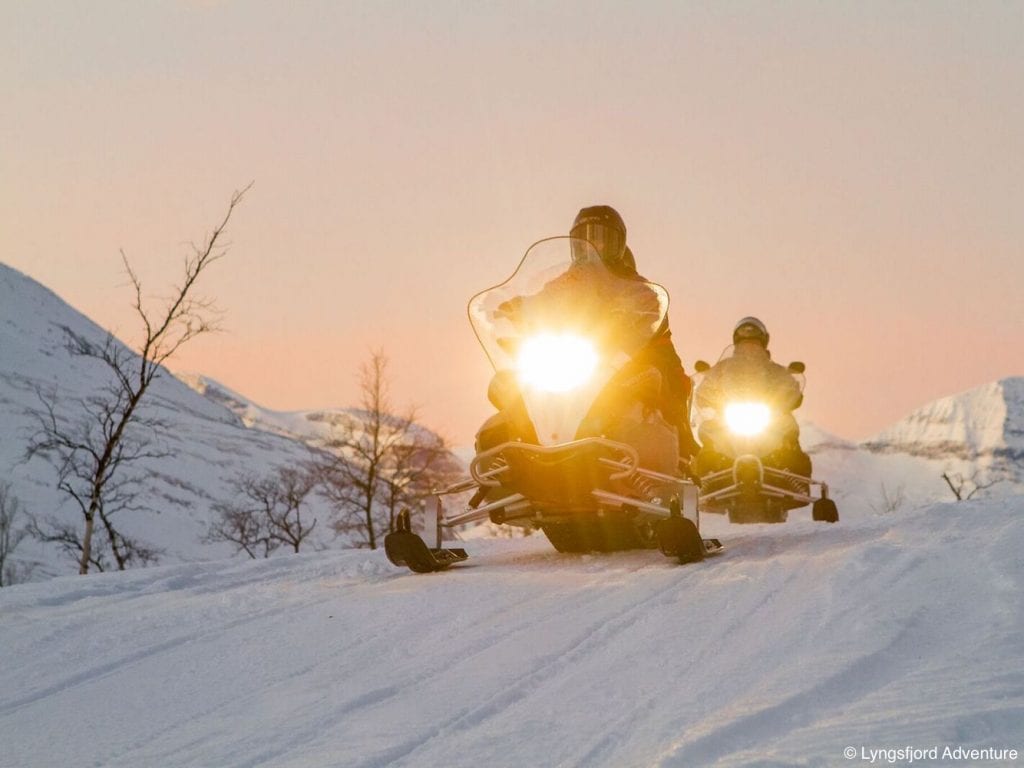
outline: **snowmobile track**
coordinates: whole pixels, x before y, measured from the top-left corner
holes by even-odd
[[[634,625],[634,618],[646,612],[649,605],[660,602],[666,594],[674,593],[680,588],[679,579],[671,578],[668,583],[639,602],[611,616],[605,616],[581,630],[569,646],[547,654],[542,663],[514,685],[496,694],[485,702],[461,713],[442,724],[433,732],[410,740],[378,757],[356,764],[355,768],[380,768],[403,765],[403,761],[414,756],[416,751],[427,746],[436,739],[448,738],[460,731],[475,729],[544,686],[551,678],[551,669],[562,666],[571,667],[575,661],[589,653],[593,648],[604,644]]]

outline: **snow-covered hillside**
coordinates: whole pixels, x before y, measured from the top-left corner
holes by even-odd
[[[1024,459],[1024,377],[1011,377],[956,395],[939,399],[920,408],[896,424],[884,430],[866,443],[867,447],[880,451],[897,451],[929,457],[1019,461]]]
[[[321,445],[331,437],[332,428],[358,418],[360,413],[357,409],[330,409],[288,412],[276,411],[262,407],[237,392],[214,380],[200,374],[178,374],[177,378],[208,400],[221,405],[237,416],[246,427],[274,433],[305,441],[313,445]]]
[[[237,416],[249,428],[273,433],[297,439],[317,448],[323,448],[347,430],[357,430],[371,419],[371,414],[359,408],[337,408],[293,411],[278,411],[261,406],[218,382],[200,374],[180,374],[176,377],[209,400],[226,408]],[[439,439],[437,435],[421,425],[413,424],[409,431],[410,435],[422,438],[429,444]]]
[[[143,464],[147,511],[121,516],[118,521],[127,533],[166,550],[164,563],[229,556],[232,546],[201,543],[214,502],[232,497],[229,481],[242,472],[262,472],[281,464],[293,464],[307,456],[307,448],[296,440],[247,428],[240,419],[225,408],[200,396],[167,373],[156,379],[149,395],[150,414],[169,422],[170,427],[159,446],[171,454],[168,458]],[[71,521],[81,515],[56,488],[56,471],[42,457],[24,462],[25,448],[36,423],[28,412],[42,404],[36,392],[56,393],[58,415],[76,412],[79,399],[98,392],[108,381],[108,371],[98,362],[70,355],[65,348],[65,327],[93,342],[102,342],[107,334],[44,287],[13,269],[0,264],[0,430],[0,480],[8,480],[27,513],[52,515]],[[33,579],[76,571],[75,563],[52,547],[25,539],[16,552],[19,561],[37,564]]]
[[[1011,377],[929,403],[872,438],[857,444],[828,435],[809,424],[802,429],[802,438],[813,458],[816,476],[828,482],[842,509],[857,511],[883,511],[889,507],[909,508],[940,500],[953,500],[954,495],[942,474],[948,475],[965,496],[977,487],[978,497],[1001,498],[1024,492],[1024,377]]]
[[[720,519],[708,523],[728,544],[725,554],[700,564],[678,567],[654,551],[594,556],[558,555],[540,539],[470,542],[470,563],[446,573],[418,576],[396,569],[377,551],[305,553],[260,562],[230,561],[59,580],[0,590],[0,646],[11,663],[0,665],[0,766],[347,766],[466,766],[819,766],[867,764],[861,749],[1024,749],[1024,497],[931,506],[892,515],[852,515],[837,526],[814,524],[797,515],[787,525],[726,528]],[[914,765],[1014,765],[1018,760],[950,760]]]

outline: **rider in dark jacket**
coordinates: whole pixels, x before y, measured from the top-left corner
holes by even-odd
[[[700,448],[694,438],[689,419],[692,385],[683,368],[681,360],[674,348],[667,315],[655,335],[633,358],[636,362],[649,364],[658,370],[662,377],[662,386],[658,406],[665,420],[677,429],[681,459],[690,460]],[[581,209],[574,222],[569,235],[589,241],[594,245],[606,266],[618,276],[648,282],[638,272],[632,251],[626,244],[626,227],[619,213],[610,206],[600,205]]]
[[[778,449],[763,458],[765,465],[785,470],[810,478],[812,466],[810,457],[799,446],[799,428],[793,413],[803,402],[802,388],[787,368],[772,361],[768,346],[770,336],[764,323],[755,317],[745,317],[738,322],[733,332],[732,354],[722,359],[707,371],[696,393],[697,408],[701,411],[717,415],[702,425],[700,433],[703,446],[694,463],[697,474],[702,476],[728,468],[732,462],[716,450],[713,435],[721,426],[718,419],[733,391],[750,389],[760,392],[777,413],[776,420],[782,439]]]

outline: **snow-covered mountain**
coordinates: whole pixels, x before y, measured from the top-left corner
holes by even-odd
[[[169,563],[228,556],[234,549],[228,545],[202,543],[214,503],[231,498],[230,481],[243,472],[265,472],[276,466],[294,464],[308,456],[308,448],[296,439],[248,428],[235,413],[197,394],[166,372],[155,381],[149,393],[149,413],[170,424],[159,445],[170,457],[141,464],[146,511],[122,515],[118,521],[126,532],[167,551],[161,561]],[[81,515],[56,488],[56,470],[42,457],[24,461],[26,445],[37,424],[29,412],[42,406],[39,393],[55,394],[58,417],[76,412],[79,399],[99,391],[108,381],[108,369],[96,361],[71,355],[65,347],[66,329],[93,342],[102,343],[108,334],[43,286],[17,271],[0,264],[0,436],[0,481],[8,481],[27,513],[73,521]],[[73,561],[52,547],[27,539],[20,544],[16,556],[26,565],[36,564],[33,579],[75,571]]]
[[[185,374],[177,373],[177,377],[195,391],[214,403],[220,404],[236,415],[246,427],[278,434],[302,441],[316,448],[325,446],[340,429],[358,428],[370,418],[367,412],[357,408],[337,408],[291,411],[278,411],[260,406],[243,395],[210,378],[200,374]],[[424,437],[436,439],[436,435],[420,425],[413,425],[412,432],[418,432]]]
[[[987,384],[969,391],[937,400],[918,409],[902,420],[886,429],[864,444],[867,449],[878,452],[898,452],[930,458],[956,458],[983,462],[987,465],[1024,462],[1024,377],[1011,377]]]
[[[805,451],[811,452],[829,450],[853,450],[857,449],[857,444],[833,434],[813,423],[802,419],[798,414],[798,421],[800,428],[800,442]]]
[[[802,428],[802,439],[814,461],[815,475],[828,482],[841,507],[848,512],[876,512],[893,506],[906,508],[955,498],[944,474],[967,495],[977,488],[976,496],[995,498],[1024,493],[1024,377],[1011,377],[929,403],[866,441],[855,443],[828,436],[812,425]]]

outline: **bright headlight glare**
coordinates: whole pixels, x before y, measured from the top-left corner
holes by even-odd
[[[583,384],[591,378],[597,366],[598,356],[593,344],[586,339],[572,334],[555,334],[547,333],[527,338],[521,345],[517,359],[517,372],[522,384],[547,392],[567,392]]]
[[[768,426],[771,416],[769,407],[762,403],[733,403],[726,406],[725,411],[725,420],[728,427],[732,432],[742,436],[754,436],[761,433]]]

